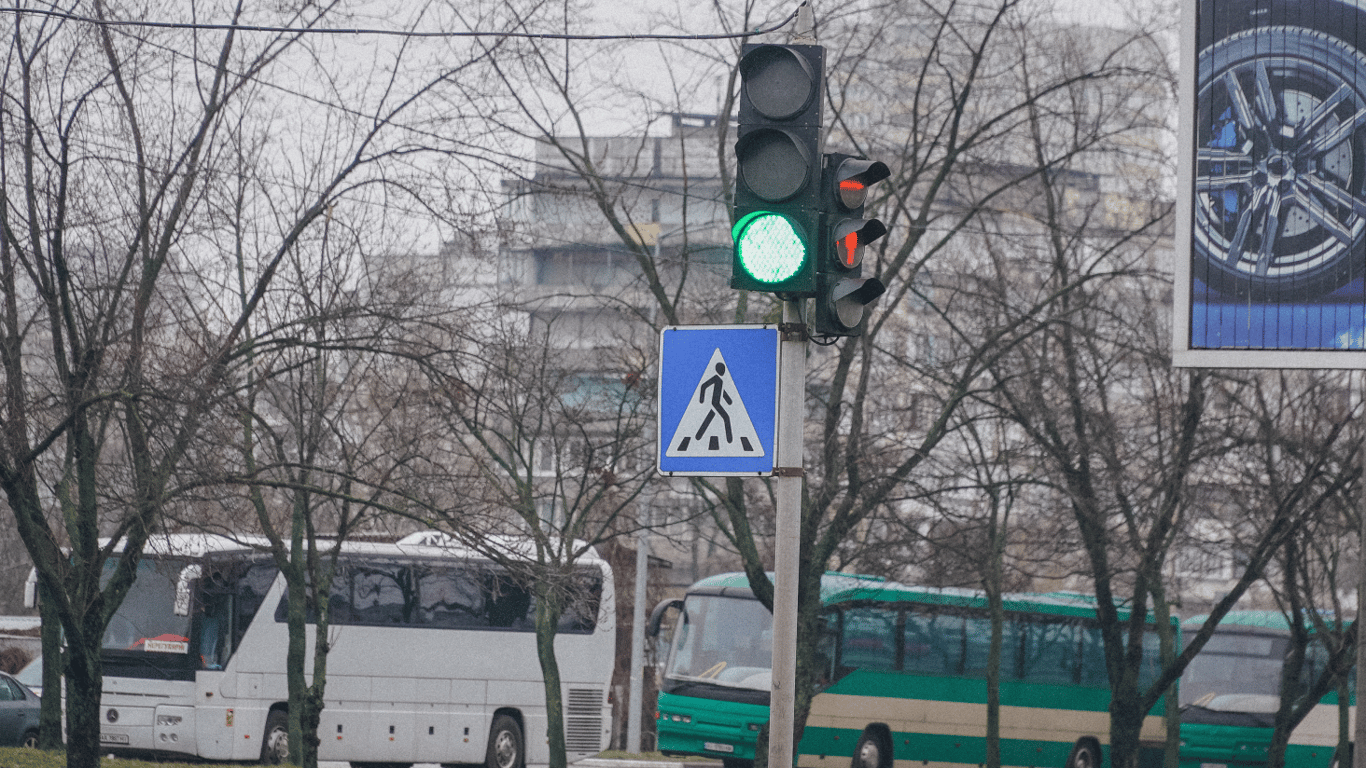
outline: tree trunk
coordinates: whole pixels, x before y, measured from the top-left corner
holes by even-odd
[[[1000,686],[1003,643],[1004,613],[1002,593],[1005,540],[1005,526],[1001,516],[999,498],[993,493],[988,502],[991,506],[988,524],[988,535],[990,546],[984,584],[988,605],[991,632],[987,670],[986,763],[986,768],[1001,768],[1000,735]]]
[[[1138,705],[1139,696],[1135,685],[1124,685],[1125,690],[1115,692],[1110,704],[1110,768],[1138,768],[1138,764],[1141,728],[1145,714]]]
[[[1351,732],[1351,705],[1350,696],[1351,692],[1347,675],[1339,679],[1336,687],[1338,699],[1338,739],[1333,766],[1337,768],[1344,768],[1350,764],[1352,730]]]
[[[39,748],[43,750],[60,750],[64,746],[61,690],[64,683],[65,656],[62,646],[61,625],[53,602],[39,581],[39,603],[41,622],[42,683],[44,691],[58,693],[40,698]]]
[[[793,710],[793,726],[792,743],[794,759],[800,753],[800,747],[805,725],[822,671],[819,659],[822,630],[820,588],[821,570],[803,566],[798,571],[798,598],[796,668]],[[766,765],[767,755],[766,740],[764,758]]]
[[[987,688],[986,739],[986,768],[1001,768],[1000,737],[1000,673],[1002,658],[1004,615],[999,567],[999,560],[993,556],[987,579],[987,596],[990,619],[990,636],[986,683]]]
[[[300,765],[304,768],[317,768],[320,739],[318,731],[322,712],[325,707],[325,693],[327,681],[327,662],[330,649],[329,629],[330,625],[330,602],[329,597],[336,574],[335,560],[331,565],[320,567],[314,575],[317,620],[315,627],[313,677],[312,682],[304,691],[299,719],[300,729],[304,735]],[[310,541],[310,549],[315,549],[315,544]]]
[[[285,663],[289,714],[289,761],[296,765],[303,765],[303,745],[306,737],[302,719],[307,688],[304,672],[306,653],[307,599],[304,575],[306,567],[297,538],[292,547],[291,560],[282,572],[286,574],[286,585],[288,597],[286,664]]]
[[[99,705],[102,694],[102,671],[99,650],[102,633],[98,628],[99,623],[98,612],[92,611],[86,614],[83,628],[95,638],[92,642],[87,637],[69,638],[66,673],[67,711],[67,725],[69,733],[82,735],[68,741],[67,768],[100,768],[100,753],[98,735],[100,731]]]
[[[1273,728],[1272,735],[1267,751],[1267,768],[1285,768],[1286,752],[1290,736],[1292,730],[1284,728]]]
[[[542,579],[536,585],[536,610],[535,615],[537,651],[544,682],[546,705],[546,715],[547,739],[549,747],[549,768],[567,768],[567,756],[564,732],[564,718],[561,680],[554,648],[554,642],[562,609],[563,597],[555,586]],[[530,743],[534,736],[529,733],[524,735],[524,743]]]
[[[1171,622],[1170,605],[1165,596],[1165,591],[1159,583],[1152,591],[1154,603],[1155,629],[1158,635],[1160,659],[1163,669],[1169,668],[1174,664],[1178,651],[1176,644],[1176,629]],[[1165,734],[1163,768],[1179,768],[1180,732],[1180,707],[1177,684],[1173,684],[1164,694],[1164,718]]]

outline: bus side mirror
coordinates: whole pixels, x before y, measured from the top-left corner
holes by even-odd
[[[191,564],[183,568],[178,578],[173,610],[176,616],[189,616],[192,602],[192,585],[201,577],[202,571],[201,566],[197,564]]]
[[[646,629],[646,637],[657,637],[660,629],[664,614],[671,608],[676,608],[681,610],[684,602],[682,598],[675,598],[660,602],[652,611]]]
[[[38,580],[36,568],[31,568],[25,583],[24,592],[24,606],[31,609],[38,606]]]

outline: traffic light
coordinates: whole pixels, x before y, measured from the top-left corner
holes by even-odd
[[[866,245],[885,235],[887,230],[880,220],[863,218],[868,187],[891,176],[887,164],[845,154],[826,154],[824,160],[821,186],[822,202],[821,233],[814,315],[814,334],[828,336],[854,336],[863,317],[865,306],[886,291],[884,285],[878,278],[862,278],[862,260]]]
[[[822,124],[824,49],[814,45],[746,44],[740,62],[741,88],[736,153],[737,169],[734,202],[732,288],[777,293],[790,298],[813,296],[816,290],[815,263],[819,249],[821,161],[820,134]]]

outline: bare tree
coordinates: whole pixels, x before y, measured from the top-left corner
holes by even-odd
[[[1345,478],[1334,467],[1345,420],[1326,425],[1308,458],[1280,480],[1284,492],[1248,535],[1247,564],[1179,655],[1171,646],[1164,566],[1181,531],[1199,511],[1190,488],[1225,473],[1229,449],[1248,439],[1246,414],[1235,405],[1252,392],[1240,382],[1199,371],[1175,378],[1169,374],[1166,284],[1145,260],[1129,260],[1121,237],[1104,244],[1104,229],[1084,221],[1103,209],[1079,207],[1065,173],[1050,170],[1039,175],[1036,190],[1045,210],[1040,218],[1048,233],[1040,247],[1040,260],[1052,262],[1050,281],[1108,266],[1100,278],[1076,285],[1048,308],[1046,325],[1034,345],[1019,347],[993,371],[1002,408],[1042,451],[1070,510],[1098,605],[1112,695],[1110,711],[1111,759],[1116,766],[1137,763],[1142,720],[1176,680],[1223,615],[1262,574],[1266,564],[1317,501],[1340,491]],[[1168,634],[1161,675],[1145,687],[1138,679],[1145,652],[1142,640],[1150,603],[1159,629]],[[1033,129],[1033,145],[1042,159],[1053,143],[1044,132]],[[1264,419],[1283,419],[1295,414],[1294,408],[1261,413]],[[1131,612],[1125,620],[1116,611],[1122,602]],[[1226,386],[1227,398],[1213,395]]]
[[[295,82],[299,68],[326,60],[308,35],[336,11],[335,3],[234,9],[216,19],[228,27],[174,29],[139,26],[141,9],[97,3],[89,19],[34,8],[15,11],[3,68],[3,108],[0,119],[0,281],[4,285],[0,349],[5,395],[0,482],[51,608],[65,630],[69,765],[94,766],[99,752],[100,636],[136,575],[139,554],[174,499],[174,478],[249,349],[248,321],[267,298],[283,261],[329,212],[358,201],[381,180],[383,161],[412,149],[402,141],[389,141],[396,119],[456,68],[447,68],[416,83],[396,80],[324,104],[336,106],[316,137],[325,151],[299,152],[295,134],[270,131],[282,91],[266,84],[279,67]],[[231,251],[220,249],[221,221],[215,203],[225,180],[246,175],[255,185],[246,199],[259,203],[250,238]],[[160,9],[163,21],[206,22],[205,9]],[[245,33],[231,25],[259,23],[295,31]],[[297,168],[302,178],[282,179],[281,168]],[[229,290],[241,265],[242,291]]]
[[[318,726],[325,699],[329,637],[329,600],[341,545],[357,532],[372,532],[384,526],[379,516],[389,480],[434,438],[409,418],[401,397],[388,396],[404,388],[402,380],[389,376],[383,346],[418,307],[397,273],[381,284],[351,259],[331,257],[325,247],[320,255],[324,268],[292,258],[289,284],[295,286],[300,300],[269,308],[259,318],[270,326],[253,340],[253,354],[239,400],[241,436],[231,442],[242,456],[234,471],[219,479],[248,490],[242,503],[251,507],[287,585],[289,640],[285,665],[289,689],[288,762],[305,766],[317,765]],[[311,674],[305,674],[308,623],[314,624]],[[282,757],[275,743],[262,746],[274,758]],[[387,287],[397,295],[384,296]]]
[[[894,174],[871,207],[894,231],[866,263],[891,289],[869,317],[863,337],[841,341],[814,354],[810,383],[812,424],[802,518],[797,713],[802,723],[817,671],[813,663],[819,604],[819,577],[866,521],[895,516],[915,493],[908,490],[961,421],[956,415],[966,404],[986,398],[996,385],[989,373],[1016,350],[1035,341],[1065,297],[1088,283],[1102,281],[1146,258],[1168,212],[1155,186],[1123,199],[1134,204],[1122,222],[1105,221],[1107,245],[1085,271],[1059,270],[1053,261],[1027,255],[982,260],[975,235],[991,213],[1032,207],[1041,178],[1088,160],[1127,158],[1157,178],[1162,158],[1154,151],[1131,152],[1164,131],[1169,75],[1150,34],[1081,34],[1039,16],[1013,0],[984,5],[908,1],[872,4],[818,26],[818,36],[828,49],[829,148],[849,149],[888,162]],[[594,91],[573,50],[558,43],[531,49],[518,68],[498,72],[519,93],[516,129],[554,149],[566,188],[606,223],[616,249],[636,265],[636,285],[651,304],[623,300],[624,307],[650,322],[676,323],[719,314],[703,270],[670,269],[638,234],[641,221],[652,222],[628,170],[606,161],[628,153],[605,153],[588,131],[583,93]],[[695,486],[714,506],[728,544],[741,555],[756,596],[772,604],[762,521],[773,498],[766,484],[696,482]],[[689,213],[710,224],[716,218],[702,212],[728,209],[729,160],[739,38],[694,44],[689,53],[710,60],[726,87],[710,150],[688,155],[716,163],[705,175],[690,175]],[[1069,170],[1069,189],[1095,211],[1121,196],[1101,195],[1095,170]],[[738,296],[733,312],[739,321],[774,316],[772,296]],[[753,5],[715,8],[722,28],[754,29]],[[973,295],[976,280],[1015,287],[988,311]],[[649,167],[648,140],[634,157]],[[1131,170],[1115,162],[1102,169],[1111,175]],[[701,178],[720,179],[719,190],[695,183]],[[1033,151],[1046,137],[1048,152]]]
[[[1285,766],[1291,734],[1329,691],[1339,691],[1339,756],[1349,754],[1348,671],[1354,662],[1357,621],[1347,621],[1341,600],[1352,588],[1342,577],[1356,561],[1358,520],[1355,499],[1359,469],[1351,443],[1333,446],[1320,483],[1333,493],[1317,493],[1300,502],[1299,522],[1267,565],[1265,577],[1289,627],[1289,641],[1279,682],[1279,704],[1274,714],[1267,760],[1270,766]],[[1235,496],[1233,534],[1284,505],[1286,497],[1296,491],[1293,477],[1314,472],[1312,465],[1322,462],[1324,440],[1338,425],[1354,418],[1344,377],[1333,372],[1283,372],[1266,372],[1248,381],[1236,406],[1250,426],[1249,440],[1237,450],[1247,457],[1242,474],[1233,480],[1242,492]],[[1256,543],[1235,538],[1241,550],[1254,550]]]
[[[592,547],[636,526],[635,506],[654,470],[647,454],[652,443],[649,385],[642,377],[609,373],[638,366],[646,351],[624,344],[616,361],[593,360],[592,352],[559,348],[546,340],[556,319],[541,313],[539,328],[522,306],[494,303],[462,316],[462,322],[438,334],[433,327],[407,343],[404,354],[426,382],[410,391],[443,438],[425,447],[423,458],[393,484],[408,488],[406,513],[502,566],[534,596],[536,641],[545,690],[551,767],[562,768],[567,762],[564,701],[554,639],[566,614],[581,609],[582,560]]]

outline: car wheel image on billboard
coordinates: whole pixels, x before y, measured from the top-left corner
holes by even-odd
[[[1366,11],[1354,2],[1236,2],[1204,0],[1198,4],[1196,71],[1183,74],[1194,79],[1193,170],[1191,174],[1189,349],[1300,350],[1362,349],[1366,294],[1366,72]]]
[[[1324,33],[1279,27],[1247,31],[1220,41],[1200,63],[1199,113],[1211,117],[1201,123],[1197,173],[1198,194],[1196,244],[1210,286],[1224,293],[1266,298],[1312,299],[1343,286],[1353,274],[1352,263],[1360,261],[1366,229],[1360,201],[1364,175],[1358,123],[1366,117],[1366,98],[1354,75],[1359,70],[1366,76],[1366,56]]]

